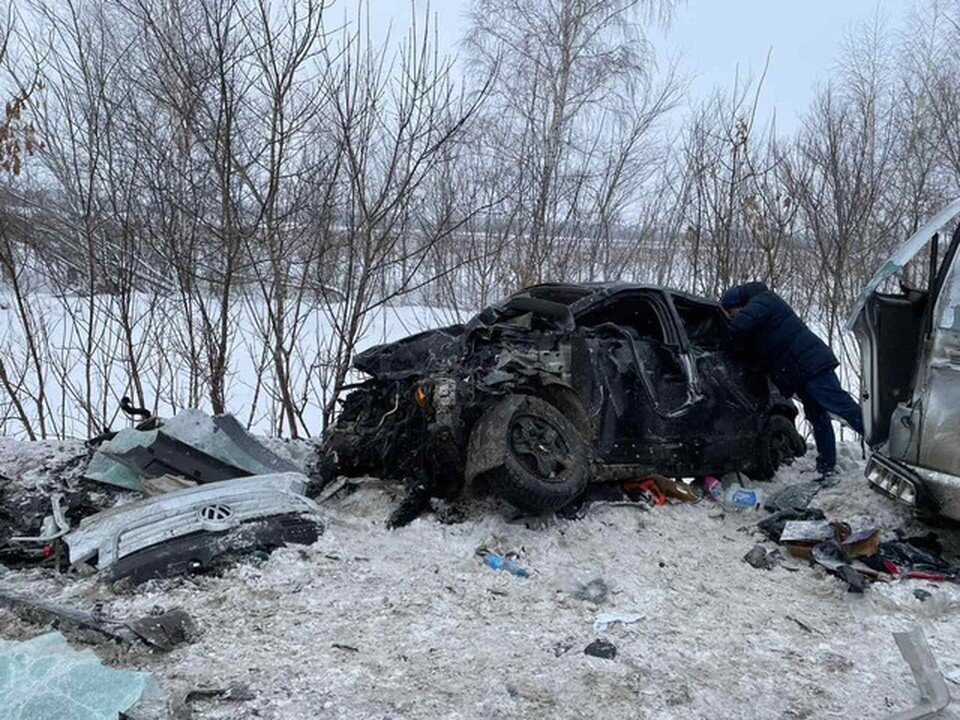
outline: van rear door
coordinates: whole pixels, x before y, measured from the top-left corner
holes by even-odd
[[[899,404],[910,401],[913,391],[913,382],[920,346],[926,294],[910,292],[899,295],[875,293],[867,299],[862,312],[853,327],[861,346],[862,378],[861,404],[865,430],[864,439],[869,446],[879,446],[889,438],[891,417]]]

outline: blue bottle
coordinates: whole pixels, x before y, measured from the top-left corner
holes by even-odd
[[[497,553],[487,552],[484,556],[484,563],[491,568],[495,570],[503,570],[509,572],[515,576],[525,578],[529,577],[528,572],[511,559],[505,558]]]

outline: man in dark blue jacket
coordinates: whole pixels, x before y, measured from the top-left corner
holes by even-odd
[[[720,304],[732,314],[723,339],[723,348],[736,352],[753,363],[769,377],[785,397],[797,395],[802,402],[807,419],[811,422],[818,451],[817,470],[825,474],[833,473],[836,461],[836,449],[831,416],[839,418],[862,436],[864,430],[860,406],[841,386],[835,370],[840,363],[828,346],[810,330],[785,301],[759,281],[731,287],[723,296]]]

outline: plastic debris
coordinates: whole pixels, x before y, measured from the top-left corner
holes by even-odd
[[[666,504],[667,499],[654,478],[652,477],[638,482],[626,482],[623,487],[627,495],[632,500],[646,499],[653,507],[659,507]]]
[[[489,567],[495,570],[502,570],[510,573],[518,577],[526,578],[529,577],[529,573],[512,559],[490,551],[488,551],[482,554],[484,563]]]
[[[807,482],[792,485],[784,488],[771,496],[765,503],[765,509],[772,512],[776,512],[784,510],[801,510],[806,508],[824,486],[818,482]]]
[[[53,632],[22,642],[0,640],[0,703],[5,720],[49,720],[53,718],[69,718],[73,720],[115,720],[119,713],[127,711],[142,699],[159,696],[158,685],[149,673],[115,669],[104,666],[91,650],[74,651],[61,633]]]
[[[616,612],[605,612],[597,615],[594,624],[594,629],[597,633],[607,631],[613,624],[632,624],[644,619],[644,615],[638,613]]]
[[[703,487],[707,496],[717,502],[721,502],[723,495],[723,487],[720,480],[713,476],[705,476],[702,481]]]
[[[757,489],[748,489],[738,485],[732,485],[726,491],[724,495],[724,504],[732,510],[739,511],[758,510],[763,502],[763,494],[761,490]]]
[[[584,648],[584,654],[603,659],[614,659],[618,650],[615,645],[608,641],[603,639],[596,639]]]

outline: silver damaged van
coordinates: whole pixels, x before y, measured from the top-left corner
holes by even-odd
[[[874,488],[909,505],[960,521],[960,282],[960,224],[948,240],[940,233],[960,215],[960,198],[944,208],[889,258],[862,292],[846,326],[854,331],[861,344],[863,381],[862,401],[866,443],[871,447],[865,475]],[[902,284],[899,294],[879,293],[881,283],[896,274],[928,247],[930,267],[928,287],[914,289]]]

